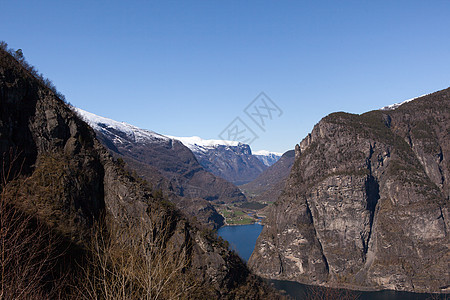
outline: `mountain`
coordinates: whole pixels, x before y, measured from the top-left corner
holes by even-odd
[[[268,167],[256,157],[252,153],[251,149],[249,145],[234,141],[212,140],[205,140],[198,137],[170,137],[180,141],[192,151],[201,165],[208,171],[236,185],[244,184],[253,180]]]
[[[290,150],[285,152],[278,161],[268,168],[255,179],[249,183],[240,186],[241,191],[251,200],[262,203],[273,202],[277,200],[283,189],[286,181],[290,173],[294,160],[295,155],[294,150]]]
[[[380,110],[393,110],[404,104],[412,101],[419,98],[426,96],[426,94],[421,96],[405,100],[401,102],[392,104],[381,108]]]
[[[302,142],[295,147],[295,161],[282,193],[271,209],[264,228],[249,261],[250,268],[263,277],[296,281],[309,284],[374,290],[387,289],[420,292],[441,292],[449,290],[449,248],[450,140],[450,88],[408,102],[393,109],[373,111],[360,115],[345,113],[334,113],[322,119]]]
[[[73,108],[95,131],[99,139],[110,151],[114,155],[121,158],[136,171],[138,175],[144,178],[156,188],[174,192],[170,199],[182,209],[190,212],[200,220],[211,224],[216,228],[223,225],[223,219],[209,202],[220,203],[231,203],[247,201],[245,197],[236,186],[208,172],[200,165],[192,152],[178,140],[147,130],[141,129],[129,124],[98,116],[78,108]]]
[[[78,299],[82,297],[96,299],[141,299],[151,295],[159,295],[161,299],[236,299],[240,298],[265,299],[279,297],[262,280],[252,274],[238,256],[227,249],[227,245],[211,232],[188,220],[164,195],[165,191],[156,190],[147,183],[126,170],[122,162],[114,159],[95,137],[94,131],[73,112],[48,86],[47,82],[37,77],[19,55],[16,59],[1,47],[0,52],[0,139],[1,177],[0,209],[2,229],[0,246],[2,269],[1,295],[8,299],[24,298],[39,299],[63,298]],[[170,142],[150,133],[149,138],[154,138],[167,147]],[[62,245],[53,248],[54,243]]]
[[[254,151],[253,154],[255,156],[265,165],[268,167],[269,167],[278,161],[282,155],[282,153],[275,152],[271,152],[266,150],[260,150],[258,151]]]

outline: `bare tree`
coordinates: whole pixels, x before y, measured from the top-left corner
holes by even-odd
[[[355,300],[360,297],[360,293],[353,291],[345,289],[330,288],[326,287],[314,286],[310,286],[307,291],[307,299],[312,300],[332,300],[336,299],[345,300]]]
[[[22,165],[18,163],[18,155],[11,150],[8,158],[4,153],[1,164],[0,205],[0,299],[41,299],[55,296],[60,294],[57,290],[62,282],[53,281],[52,285],[49,280],[54,280],[53,270],[59,256],[57,252],[58,239],[40,222],[15,207],[16,193],[14,192],[21,181],[19,176]],[[13,190],[8,187],[11,183],[17,184]]]
[[[85,299],[175,299],[188,298],[189,292],[196,288],[195,281],[185,272],[189,263],[187,247],[178,248],[169,240],[167,224],[172,220],[163,223],[164,217],[162,212],[157,212],[149,216],[143,216],[125,225],[116,223],[113,219],[108,220],[109,229],[107,234],[100,226],[95,226],[91,246],[92,256],[88,264],[84,267],[84,285],[79,290]]]

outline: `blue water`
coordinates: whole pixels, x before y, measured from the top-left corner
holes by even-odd
[[[405,300],[403,299],[412,300],[417,300],[440,299],[444,300],[449,299],[447,295],[444,294],[438,295],[404,292],[393,291],[389,290],[383,291],[368,292],[356,291],[350,291],[351,295],[355,296],[355,299],[362,300]],[[311,297],[311,289],[314,289],[314,287],[306,285],[296,282],[276,280],[268,280],[275,288],[283,292],[288,295],[295,300],[301,300],[310,298],[319,299],[316,295],[316,297]],[[328,295],[328,297],[324,296],[320,299],[332,299],[333,296]]]
[[[259,224],[253,224],[251,225],[229,226],[221,227],[218,231],[218,235],[230,243],[230,248],[236,251],[243,260],[248,261],[255,246],[257,239],[263,228],[263,226]],[[379,291],[377,292],[355,292],[359,299],[368,300],[391,300],[410,299],[414,300],[431,299],[448,299],[445,294],[438,297],[427,294],[423,294],[389,291]],[[294,299],[303,299],[307,298],[311,287],[307,285],[289,281],[270,280],[268,281],[274,285],[274,287],[285,292]]]
[[[220,227],[218,231],[218,235],[229,242],[231,249],[236,251],[241,258],[247,262],[248,261],[255,246],[257,239],[263,228],[263,225],[257,224],[253,224],[249,225],[229,226]]]

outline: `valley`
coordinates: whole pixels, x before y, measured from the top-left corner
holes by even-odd
[[[386,106],[378,94],[364,94],[369,105],[364,106],[357,95],[349,111],[360,103],[366,113],[342,112],[329,102],[327,108],[297,105],[293,100],[285,112],[263,92],[246,105],[219,95],[212,100],[208,90],[203,105],[187,103],[177,94],[177,107],[166,104],[167,99],[152,100],[152,106],[144,106],[152,89],[167,81],[132,82],[128,85],[125,99],[116,112],[126,107],[129,101],[141,101],[130,121],[150,128],[141,127],[117,120],[98,115],[68,103],[52,82],[26,61],[22,49],[12,50],[5,41],[0,43],[0,299],[228,299],[428,299],[447,299],[450,292],[450,230],[450,87]],[[215,126],[225,111],[235,118],[215,136],[228,135],[229,139],[208,139],[214,131],[200,129]],[[302,132],[304,116],[321,113],[309,133]],[[146,87],[139,100],[130,96],[141,84]],[[214,116],[200,110],[220,106],[222,110]],[[112,104],[104,102],[94,110],[106,113]],[[145,122],[138,122],[137,112],[142,106]],[[255,142],[263,133],[271,137],[267,142]],[[89,101],[106,97],[102,93],[90,95]],[[228,101],[242,106],[241,111],[235,111]],[[274,149],[291,149],[282,153],[269,150]],[[277,118],[282,116],[291,118],[286,122]],[[287,147],[288,133],[293,140]],[[191,74],[179,80],[184,83]],[[353,92],[346,86],[350,98]]]

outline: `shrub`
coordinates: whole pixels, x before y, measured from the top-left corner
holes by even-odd
[[[113,220],[107,220],[111,225],[105,235],[105,230],[99,225],[94,227],[90,250],[93,254],[83,269],[80,291],[80,295],[85,299],[176,299],[187,298],[196,287],[195,281],[185,272],[189,264],[188,251],[186,247],[179,249],[169,239],[167,223],[160,221],[165,218],[161,213],[151,214],[150,219],[144,216],[125,226],[121,226]]]

